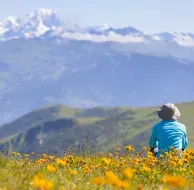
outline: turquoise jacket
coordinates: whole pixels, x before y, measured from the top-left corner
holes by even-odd
[[[186,126],[180,123],[175,120],[171,120],[173,121],[162,121],[153,126],[152,130],[152,134],[149,142],[149,146],[152,148],[158,147],[158,150],[157,157],[159,157],[162,151],[169,152],[171,147],[175,148],[179,150],[185,150],[188,144],[188,140],[186,130]]]

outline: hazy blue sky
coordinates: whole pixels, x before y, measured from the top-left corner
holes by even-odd
[[[50,8],[54,9],[58,12],[59,16],[65,20],[78,21],[80,25],[84,26],[89,25],[100,25],[106,23],[112,24],[112,25],[117,27],[129,25],[148,33],[161,32],[161,31],[194,32],[194,0],[0,0],[0,19],[4,19],[6,17],[11,15],[16,16],[22,16],[26,13],[34,9],[41,8]]]

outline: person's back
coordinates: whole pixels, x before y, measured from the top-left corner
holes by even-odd
[[[152,133],[149,143],[149,144],[151,148],[158,148],[157,157],[159,157],[162,152],[170,151],[171,146],[172,147],[181,151],[186,149],[188,143],[186,131],[186,127],[182,124],[176,121],[180,117],[180,113],[178,109],[173,105],[175,104],[164,104],[158,112],[159,117],[163,120],[162,121],[153,126]]]

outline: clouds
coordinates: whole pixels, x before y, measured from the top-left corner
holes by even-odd
[[[87,33],[69,32],[70,33],[66,32],[62,33],[53,34],[53,35],[62,37],[64,40],[64,43],[66,38],[67,39],[83,41],[88,41],[96,43],[101,43],[112,42],[112,48],[116,49],[117,51],[133,53],[137,53],[141,54],[154,56],[161,57],[173,57],[179,59],[185,59],[190,61],[194,61],[194,47],[189,47],[181,45],[176,40],[169,42],[165,41],[158,37],[157,38],[155,37],[149,36],[142,34],[138,34],[124,35],[126,36],[116,34],[114,33],[109,33],[109,35],[96,35]],[[61,44],[63,41],[62,39]]]
[[[74,32],[76,33],[63,33],[61,36],[65,38],[68,38],[76,40],[86,40],[96,42],[111,42],[128,43],[142,43],[142,42],[146,43],[146,39],[142,36],[130,35],[124,36],[113,33],[109,33],[109,35],[94,35],[87,33],[78,33]]]

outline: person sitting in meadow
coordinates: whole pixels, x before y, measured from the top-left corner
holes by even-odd
[[[157,112],[159,117],[162,121],[154,125],[152,129],[152,133],[150,138],[149,145],[153,153],[154,152],[156,156],[156,157],[160,157],[161,153],[164,152],[170,152],[171,148],[175,149],[181,152],[185,150],[188,144],[188,140],[186,130],[186,128],[184,124],[177,122],[177,120],[180,116],[181,114],[179,110],[175,105],[171,103],[167,103],[162,106]]]

